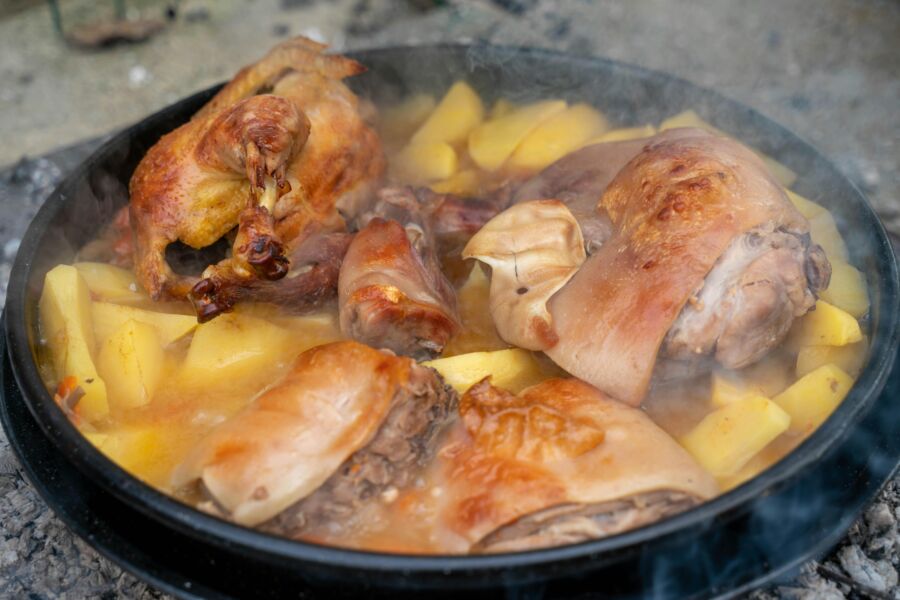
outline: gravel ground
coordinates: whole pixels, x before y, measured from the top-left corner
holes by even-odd
[[[149,43],[103,53],[79,55],[48,48],[46,23],[21,15],[0,22],[0,75],[6,83],[0,91],[0,135],[9,142],[0,150],[0,162],[15,163],[0,174],[0,303],[20,236],[49,191],[96,143],[84,141],[64,151],[55,150],[80,138],[98,136],[222,78],[285,35],[304,32],[328,39],[338,48],[394,43],[476,39],[549,47],[616,58],[673,73],[739,98],[808,138],[862,186],[894,234],[900,233],[900,162],[897,101],[900,89],[900,4],[894,2],[835,0],[769,0],[753,5],[702,0],[691,2],[592,3],[515,0],[451,3],[438,11],[422,12],[406,4],[347,0],[327,5],[323,2],[259,0],[253,3],[182,2],[178,21]],[[103,559],[64,528],[25,481],[0,432],[0,597],[63,598],[102,597],[157,598],[161,595]],[[900,598],[898,583],[900,479],[891,482],[841,543],[822,563],[808,563],[791,583],[751,594],[758,598]],[[198,61],[172,60],[182,56],[204,56]],[[105,69],[101,86],[91,79]],[[54,85],[66,94],[48,97]],[[18,160],[23,153],[43,158]]]

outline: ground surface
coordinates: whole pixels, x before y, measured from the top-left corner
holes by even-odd
[[[338,49],[390,44],[481,39],[502,43],[539,46],[610,57],[679,75],[745,102],[809,139],[862,187],[894,234],[900,233],[900,110],[900,3],[885,1],[811,0],[743,2],[644,0],[637,2],[597,2],[506,0],[475,2],[443,2],[440,9],[422,10],[430,2],[395,2],[283,0],[178,1],[176,15],[159,34],[142,44],[95,51],[74,50],[58,40],[44,4],[22,0],[0,10],[0,165],[17,163],[23,156],[50,158],[24,161],[0,174],[0,299],[5,295],[5,280],[24,228],[58,178],[92,147],[82,141],[112,132],[183,96],[221,80],[283,37],[301,33],[329,41]],[[75,539],[48,511],[22,477],[0,433],[0,596],[73,597],[108,595],[155,597],[156,593],[106,561]],[[823,565],[809,564],[795,581],[756,595],[810,598],[856,596],[866,593],[886,598],[900,598],[897,580],[900,508],[897,482],[889,487]],[[64,29],[111,13],[113,2],[63,1]],[[167,2],[149,0],[126,2],[133,16],[162,17]]]

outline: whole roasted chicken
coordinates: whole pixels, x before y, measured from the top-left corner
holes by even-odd
[[[139,164],[130,183],[130,216],[135,238],[135,269],[140,282],[155,299],[191,298],[201,321],[208,320],[243,299],[273,300],[271,285],[260,284],[273,281],[301,292],[309,287],[302,280],[315,264],[292,265],[291,253],[312,235],[345,230],[342,213],[351,215],[379,183],[386,165],[378,136],[365,120],[366,108],[341,80],[365,70],[359,63],[341,56],[323,54],[324,46],[301,37],[279,44],[258,63],[245,68],[187,123],[160,139]],[[207,247],[234,230],[230,256],[204,270],[200,277],[176,274],[166,260],[166,248],[176,240],[196,249]],[[307,295],[287,292],[274,294],[275,301],[304,305]],[[326,283],[334,295],[336,277]],[[347,245],[332,244],[343,251]]]

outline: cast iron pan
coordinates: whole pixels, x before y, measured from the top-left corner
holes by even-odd
[[[283,597],[321,591],[333,596],[364,593],[395,596],[426,591],[433,595],[505,591],[511,596],[572,595],[705,597],[740,591],[776,576],[833,546],[895,468],[900,454],[900,423],[892,399],[900,389],[900,374],[896,368],[898,289],[896,261],[884,229],[857,189],[806,142],[747,107],[673,77],[609,61],[537,50],[486,46],[451,45],[371,50],[351,54],[371,69],[352,83],[359,93],[386,101],[412,91],[440,92],[457,78],[468,79],[489,101],[500,94],[517,102],[551,95],[592,102],[619,123],[654,122],[689,107],[719,127],[780,160],[801,175],[794,189],[831,208],[848,240],[852,261],[867,274],[872,305],[870,316],[871,356],[847,398],[819,430],[782,461],[741,487],[674,518],[602,540],[531,552],[486,556],[406,556],[353,551],[285,540],[242,528],[191,509],[140,483],[98,453],[70,424],[53,403],[35,365],[36,307],[45,273],[56,264],[71,261],[76,249],[92,238],[127,199],[127,183],[138,160],[161,135],[188,119],[216,90],[211,88],[173,105],[114,137],[61,184],[38,214],[23,239],[10,280],[6,310],[7,360],[4,364],[4,425],[35,486],[73,529],[113,559],[165,589],[184,594]]]

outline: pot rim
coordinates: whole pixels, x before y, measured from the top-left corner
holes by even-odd
[[[878,244],[881,292],[878,296],[879,325],[872,333],[869,358],[849,394],[831,416],[794,450],[764,472],[733,489],[673,517],[615,535],[571,545],[510,553],[483,555],[421,555],[372,552],[286,539],[240,526],[202,512],[168,496],[127,473],[93,446],[58,409],[40,376],[32,351],[26,297],[32,263],[49,224],[66,203],[65,190],[106,157],[124,137],[155,128],[163,118],[183,112],[183,106],[212,94],[218,85],[180,100],[114,135],[60,183],[37,213],[23,237],[9,280],[6,310],[6,337],[15,376],[28,407],[44,432],[77,467],[111,493],[162,524],[174,524],[192,536],[226,547],[238,546],[279,559],[379,571],[400,571],[411,575],[428,572],[467,572],[520,568],[548,562],[559,562],[631,551],[652,540],[680,535],[716,520],[765,493],[785,485],[845,439],[850,430],[877,399],[894,362],[898,344],[898,303],[900,299],[896,258],[883,225],[857,187],[842,174]],[[718,104],[729,104],[748,113],[753,119],[799,143],[806,152],[840,172],[808,142],[748,106],[679,77],[606,58],[579,55],[539,48],[482,44],[451,43],[381,47],[350,52],[346,55],[362,60],[369,56],[425,48],[470,53],[485,49],[500,54],[538,56],[545,60],[607,65],[611,71],[664,79],[698,90]]]

